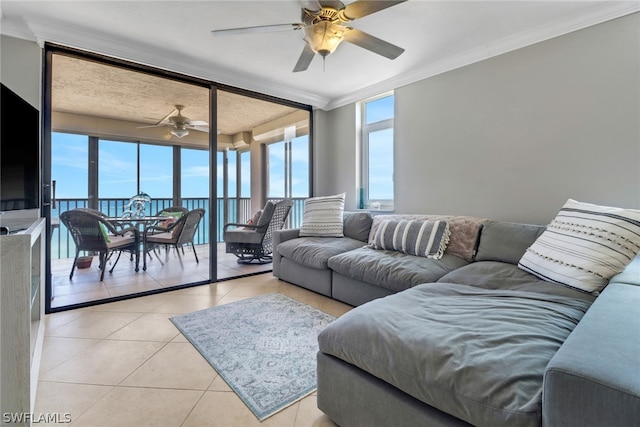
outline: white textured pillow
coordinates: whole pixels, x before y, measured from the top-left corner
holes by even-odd
[[[569,199],[548,227],[527,250],[519,262],[519,267],[543,279],[572,287],[587,292],[596,293],[603,289],[612,277],[623,270],[640,251],[640,211],[582,203]]]
[[[343,220],[345,193],[338,195],[310,198],[305,201],[305,205],[302,225],[300,229],[299,236],[304,237],[314,236],[327,237],[343,237]]]

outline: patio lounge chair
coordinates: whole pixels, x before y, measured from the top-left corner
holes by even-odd
[[[238,257],[237,262],[241,264],[257,263],[262,264],[272,262],[273,240],[273,232],[283,228],[291,209],[293,203],[289,198],[275,203],[270,201],[265,206],[260,217],[255,224],[249,224],[229,223],[224,226],[224,239],[226,246],[226,253],[232,253]],[[237,228],[230,229],[232,226]]]
[[[64,212],[60,215],[60,219],[70,232],[76,246],[76,252],[69,278],[72,279],[77,263],[80,251],[99,252],[99,267],[101,271],[100,281],[103,281],[107,262],[115,251],[119,253],[109,273],[112,273],[122,253],[127,252],[135,256],[135,271],[138,272],[139,258],[139,231],[134,227],[121,228],[116,226],[99,212],[81,208]]]
[[[205,212],[204,209],[194,209],[181,216],[178,220],[166,227],[159,225],[150,226],[145,229],[143,235],[144,248],[143,263],[143,270],[146,270],[146,260],[148,251],[154,250],[159,246],[163,246],[167,247],[171,246],[175,247],[178,255],[180,258],[180,249],[184,255],[183,245],[187,244],[191,245],[197,263],[199,262],[193,241],[198,226]],[[158,260],[163,264],[162,262],[156,253]]]

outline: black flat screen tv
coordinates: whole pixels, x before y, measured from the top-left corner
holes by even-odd
[[[40,185],[39,180],[39,150],[40,146],[39,111],[3,84],[1,84],[0,105],[0,211],[9,211],[39,208]]]

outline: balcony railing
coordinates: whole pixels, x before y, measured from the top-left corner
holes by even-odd
[[[218,243],[222,242],[223,229],[226,222],[246,223],[253,215],[249,198],[227,198],[226,203],[226,210],[227,214],[225,222],[225,202],[224,198],[217,198],[216,203],[216,239]],[[72,258],[75,254],[75,244],[64,224],[53,230],[51,245],[52,249],[52,259]],[[194,240],[195,244],[208,244],[210,221],[208,210],[209,198],[184,198],[181,205],[190,210],[201,208],[205,210],[205,215],[199,226]],[[126,206],[129,202],[129,198],[124,199],[99,199],[98,209],[110,217],[119,217],[126,210]],[[90,205],[88,199],[71,198],[65,199],[56,198],[56,209],[52,209],[52,218],[58,218],[61,212],[77,208],[86,208]],[[305,198],[293,198],[293,205],[286,228],[298,228],[302,223]],[[153,199],[145,206],[145,214],[150,215],[173,205],[172,199]],[[280,199],[268,199],[274,201]]]

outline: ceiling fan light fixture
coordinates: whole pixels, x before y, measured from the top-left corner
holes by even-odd
[[[181,138],[188,135],[189,133],[189,131],[182,126],[178,126],[174,129],[172,129],[170,133],[175,136],[179,138]]]
[[[304,29],[306,36],[306,40],[313,52],[317,53],[324,57],[335,51],[338,46],[344,39],[344,34],[347,29],[341,25],[330,21],[321,21],[311,25],[305,26]]]

